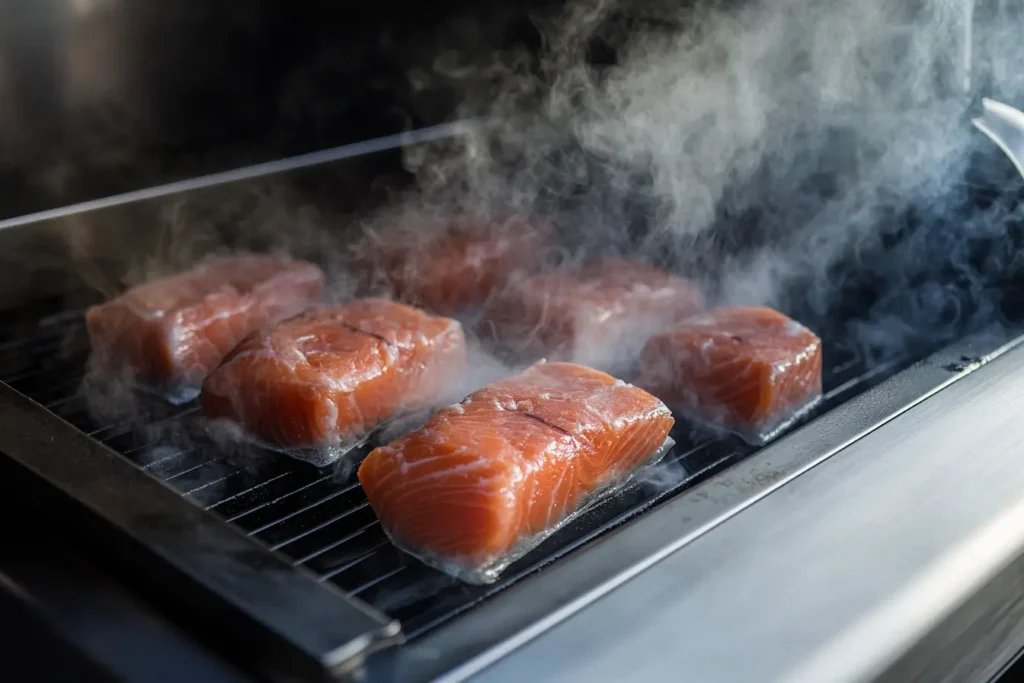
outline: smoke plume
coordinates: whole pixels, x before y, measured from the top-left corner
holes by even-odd
[[[432,78],[464,88],[463,114],[487,112],[491,124],[453,144],[412,149],[405,161],[418,177],[417,204],[455,204],[474,210],[513,209],[551,218],[570,247],[585,252],[610,248],[638,253],[701,281],[716,304],[767,304],[799,316],[830,342],[871,360],[881,360],[950,338],[998,317],[1002,292],[996,284],[1013,268],[1009,234],[1019,211],[1006,198],[1021,185],[1002,158],[968,124],[973,86],[1020,104],[1024,86],[1024,52],[1007,9],[957,0],[869,0],[853,3],[831,0],[706,2],[680,9],[679,3],[584,0],[535,19],[545,46],[538,57],[523,49],[501,52],[486,69],[460,63],[458,54],[443,54],[433,66]],[[995,198],[978,200],[979,186],[995,187]]]
[[[1002,6],[982,12],[962,0],[804,0],[680,3],[577,0],[556,11],[535,15],[541,49],[520,46],[495,54],[489,65],[452,50],[409,76],[422,93],[457,90],[465,94],[457,116],[484,115],[485,124],[461,136],[406,148],[404,166],[415,175],[415,189],[364,220],[343,219],[372,231],[409,223],[419,229],[454,213],[525,214],[553,224],[570,263],[607,250],[633,254],[699,281],[712,305],[769,305],[793,315],[825,339],[826,356],[858,357],[868,366],[914,355],[1002,317],[1022,264],[1017,256],[1020,180],[995,148],[968,125],[974,88],[1021,106],[1024,100],[1024,44]],[[166,205],[145,255],[115,281],[99,268],[84,279],[104,294],[177,270],[215,251],[279,250],[315,260],[326,269],[334,301],[361,292],[349,260],[352,244],[335,207],[310,204],[356,182],[334,176],[305,195],[273,182],[218,189]],[[471,343],[474,356],[465,393],[512,370]],[[107,250],[76,243],[70,253],[93,254]]]

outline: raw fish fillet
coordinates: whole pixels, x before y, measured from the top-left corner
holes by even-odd
[[[612,372],[627,372],[649,336],[702,309],[705,302],[700,289],[692,282],[635,260],[615,258],[590,263],[579,272],[532,276],[515,283],[485,307],[481,336],[523,360],[552,359],[573,361]]]
[[[653,336],[643,350],[640,384],[680,410],[735,431],[755,442],[763,441],[819,399],[822,391],[822,359],[820,339],[812,332],[779,312],[766,308],[724,308],[694,316],[670,330]]]
[[[422,225],[404,226],[389,233],[373,236],[359,246],[358,260],[371,272],[371,278],[384,284],[396,298],[443,315],[453,315],[479,306],[503,287],[514,274],[532,270],[543,261],[549,242],[549,231],[516,217],[490,221],[463,217],[445,222],[424,220]]]
[[[357,474],[370,502],[387,530],[405,548],[442,566],[457,567],[463,576],[479,582],[495,579],[494,567],[500,568],[521,544],[556,527],[590,495],[621,480],[638,466],[650,460],[666,440],[674,421],[668,408],[654,396],[599,371],[569,363],[537,363],[520,374],[482,388],[458,404],[441,409],[420,429],[368,454]]]
[[[186,272],[137,286],[113,300],[88,309],[86,318],[94,361],[104,370],[129,369],[141,383],[166,392],[171,399],[183,400],[193,397],[207,375],[238,342],[259,327],[296,314],[318,299],[323,287],[323,274],[314,264],[275,256],[245,255],[207,260]]]
[[[228,418],[261,440],[282,447],[315,447],[353,444],[394,415],[444,404],[465,370],[465,337],[458,321],[430,315],[405,305],[381,299],[363,299],[336,306],[322,306],[255,333],[244,340],[204,382],[201,398],[203,411],[209,418]]]

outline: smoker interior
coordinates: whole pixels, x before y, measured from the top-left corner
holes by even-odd
[[[81,311],[58,311],[42,318],[36,311],[34,325],[4,324],[0,379],[84,432],[107,445],[200,506],[235,525],[298,565],[399,620],[407,637],[413,638],[567,553],[578,545],[751,454],[755,449],[737,440],[700,435],[683,422],[673,431],[676,443],[665,464],[679,464],[686,476],[666,489],[638,482],[595,508],[508,569],[496,585],[484,587],[465,585],[401,553],[389,543],[350,468],[319,469],[268,451],[248,450],[244,456],[230,453],[196,435],[197,403],[172,408],[155,399],[137,395],[140,414],[123,420],[104,421],[91,416],[82,387],[89,347]],[[852,360],[825,351],[825,399],[818,412],[832,408],[890,374],[897,366],[889,364],[867,371]],[[31,320],[32,311],[17,312]]]
[[[83,432],[107,446],[196,505],[226,521],[304,570],[399,621],[410,642],[556,562],[572,562],[572,553],[595,538],[695,486],[758,450],[737,440],[704,432],[680,419],[673,434],[676,444],[664,463],[686,472],[669,482],[641,480],[593,508],[509,568],[495,585],[470,587],[425,566],[389,544],[350,468],[321,470],[277,454],[248,449],[243,453],[225,451],[202,435],[195,403],[173,408],[148,395],[135,395],[136,411],[129,417],[101,419],[92,414],[83,386],[89,349],[83,321],[85,306],[103,298],[81,280],[49,277],[48,288],[42,285],[39,272],[19,273],[13,265],[5,278],[36,282],[47,295],[9,303],[0,321],[0,380]],[[796,429],[840,405],[922,357],[944,340],[908,344],[900,355],[868,359],[847,336],[848,324],[872,306],[871,288],[856,280],[829,314],[813,321],[824,341],[824,401]],[[116,271],[160,242],[160,236],[137,237],[140,217],[153,220],[181,198],[147,207],[123,207],[60,218],[55,225],[26,224],[10,231],[28,244],[41,235],[67,235],[77,231],[96,236],[69,254],[67,238],[55,240],[62,245],[49,253],[53,272],[71,269],[71,264],[115,262],[109,269]],[[362,178],[362,184],[349,183],[353,196],[365,189],[366,169],[349,163],[340,173],[335,166],[301,170],[292,186],[303,188],[303,201],[326,206],[344,204],[336,190],[340,179]],[[196,206],[217,205],[235,195],[216,188],[193,192]],[[918,236],[901,221],[902,242],[887,242],[890,251]],[[236,236],[235,245],[260,241]],[[132,248],[114,249],[119,239]],[[995,274],[996,279],[1009,277],[1004,269]],[[970,201],[993,201],[970,194]],[[177,259],[188,261],[191,255],[176,253]],[[35,246],[37,256],[51,247]],[[987,158],[1004,172],[1004,163]],[[1000,248],[1013,249],[1009,240]]]

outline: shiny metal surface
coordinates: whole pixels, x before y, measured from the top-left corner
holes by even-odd
[[[179,605],[203,612],[206,622],[217,629],[233,631],[252,651],[249,659],[277,679],[324,678],[356,669],[368,651],[402,640],[399,623],[359,600],[329,588],[215,516],[206,513],[116,453],[6,386],[0,383],[0,431],[3,435],[3,477],[37,500],[49,500],[54,517],[71,516],[96,529],[95,547],[104,547],[129,569],[158,582]]]
[[[978,357],[999,343],[999,337],[986,337],[948,349],[902,372],[826,414],[809,426],[772,445],[757,457],[739,463],[706,485],[630,520],[557,563],[525,579],[422,638],[373,656],[368,670],[380,680],[428,680],[451,671],[455,678],[480,669],[625,583],[686,544],[913,405],[924,396],[975,369],[974,361],[959,367],[962,356]],[[343,240],[344,211],[366,185],[357,181],[367,168],[386,167],[389,146],[410,141],[407,135],[367,143],[377,154],[350,156],[360,146],[344,148],[178,184],[0,224],[0,242],[16,253],[20,239],[35,247],[23,253],[47,258],[18,259],[24,266],[9,268],[1,278],[12,285],[0,291],[0,300],[17,301],[46,292],[80,292],[85,286],[112,283],[142,255],[191,258],[190,250],[237,240],[258,239],[265,224],[275,239],[287,238],[293,247],[322,248],[329,233],[338,230],[337,239]],[[303,194],[302,189],[330,187],[339,213],[327,210],[302,233],[292,221],[303,214],[295,209],[323,193]],[[287,188],[289,201],[255,205],[256,220],[244,220],[240,230],[230,206],[252,211],[246,198],[271,196],[271,187]],[[436,135],[457,135],[461,127],[443,127],[417,132],[421,141]],[[174,222],[189,205],[205,220]],[[881,365],[879,379],[893,370]],[[284,234],[278,226],[291,223],[292,229]],[[158,226],[144,232],[139,225]]]
[[[487,682],[531,680],[691,680],[704,682],[783,681],[787,683],[877,680],[957,613],[1024,553],[1024,451],[1020,439],[1020,415],[1024,409],[1024,348],[1016,346],[698,536],[665,559],[485,670],[475,679]],[[1024,634],[1017,628],[1003,628],[1003,641],[963,681],[997,669],[1024,644]],[[902,680],[935,680],[915,674]]]
[[[733,510],[746,505],[805,468],[902,411],[930,390],[957,377],[959,373],[924,363],[901,373],[870,393],[843,404],[807,429],[766,452],[766,457],[738,464],[734,475],[714,480],[717,484],[699,496],[687,497],[624,523],[621,528],[572,553],[571,557],[527,578],[407,647],[393,648],[375,657],[371,669],[383,680],[427,680],[473,659],[470,668],[477,668],[561,620],[633,576]],[[258,166],[223,176],[196,179],[194,187],[157,187],[141,196],[113,198],[97,206],[73,207],[63,211],[16,221],[0,232],[0,244],[12,244],[17,237],[78,236],[90,250],[78,253],[80,267],[66,267],[76,262],[63,260],[58,249],[52,261],[70,277],[85,273],[84,265],[105,256],[115,272],[134,254],[126,246],[139,223],[156,224],[163,210],[186,197],[198,206],[220,206],[237,201],[238,186],[246,187],[266,169]],[[352,164],[368,162],[333,151],[315,157],[315,161],[337,161],[317,167],[332,186],[342,169]],[[301,177],[315,169],[294,168],[294,160],[286,160],[272,170],[289,170]],[[844,397],[859,389],[846,383],[834,389]],[[24,285],[28,274],[14,271],[7,275]],[[157,235],[143,232],[140,253]],[[46,276],[52,287],[59,289],[64,281]],[[21,293],[13,287],[3,294],[16,299]],[[892,370],[881,365],[879,380]],[[122,249],[111,251],[110,245],[119,243]],[[127,495],[132,488],[116,487]],[[191,236],[182,229],[177,236]]]
[[[572,557],[516,584],[459,619],[397,649],[372,657],[369,662],[370,680],[464,680],[537,638],[543,641],[548,630],[629,582],[644,582],[650,568],[703,535],[714,532],[719,524],[778,491],[786,484],[952,383],[958,382],[1019,342],[1012,332],[994,328],[952,344],[857,396],[751,457],[737,463],[697,487],[632,520],[573,553]]]
[[[450,672],[454,679],[475,672],[533,639],[586,608],[589,603],[645,580],[659,563],[737,514],[788,487],[786,483],[900,414],[933,391],[976,370],[976,360],[1002,342],[998,335],[977,337],[950,347],[875,387],[698,488],[636,518],[582,548],[564,560],[502,592],[425,637],[370,657],[370,680],[430,680]],[[0,300],[22,301],[50,290],[68,292],[115,283],[136,254],[189,259],[191,250],[233,239],[259,239],[266,223],[275,239],[285,237],[295,246],[322,247],[321,238],[345,222],[346,211],[366,196],[368,171],[393,165],[385,144],[377,154],[350,157],[335,150],[324,153],[336,162],[264,177],[265,166],[244,169],[232,174],[197,179],[195,187],[165,186],[127,203],[123,196],[100,206],[72,207],[67,211],[17,221],[0,232],[0,239],[10,253],[19,253],[19,243],[28,245],[21,254],[47,258],[17,259],[0,278],[11,285],[0,289]],[[295,227],[284,235],[276,227],[302,215],[297,208],[325,195],[304,190],[327,187],[338,207],[326,206],[304,235]],[[239,231],[232,207],[248,208],[247,198],[278,197],[269,188],[287,188],[286,202],[256,206],[256,220],[246,220]],[[174,220],[189,205],[204,222],[185,221],[179,229]],[[317,154],[312,161],[329,161]],[[156,226],[143,231],[139,225]]]
[[[0,230],[69,217],[99,210],[125,206],[134,203],[160,199],[230,183],[244,182],[294,170],[310,168],[351,158],[462,135],[478,123],[473,120],[463,120],[367,140],[287,158],[211,174],[158,186],[136,190],[118,195],[91,200],[67,206],[0,220]]]
[[[997,101],[985,98],[982,103],[983,107],[983,114],[979,117],[973,119],[972,124],[992,140],[1009,158],[1019,173],[1024,177],[1024,113],[1013,107]]]
[[[440,651],[463,653],[505,628],[510,638],[458,674],[510,655],[482,674],[480,680],[639,680],[863,680],[903,662],[919,637],[954,612],[966,597],[996,574],[1005,579],[1003,595],[1023,585],[1012,573],[1021,521],[1013,491],[1024,491],[1014,457],[1015,363],[1004,359],[978,371],[951,349],[914,368],[670,505],[641,517],[541,576],[498,596],[469,617],[400,652],[398,670],[413,677],[440,665]],[[293,22],[285,4],[221,2],[157,4],[104,0],[0,0],[0,129],[13,144],[0,152],[0,175],[17,209],[0,206],[0,217],[393,132],[415,123],[445,118],[444,107],[431,102],[432,113],[392,89],[410,64],[430,53],[405,55],[404,40],[345,44],[335,31],[347,20]],[[95,263],[116,244],[160,241],[163,214],[177,208],[174,196],[163,194],[165,201],[83,207],[43,217],[47,224],[4,231],[13,260],[0,280],[0,300],[64,289],[68,279],[99,289],[113,280]],[[990,652],[995,667],[1020,634],[1009,628]],[[204,185],[207,204],[233,204],[238,197]],[[386,20],[422,21],[384,5],[370,4]],[[402,53],[379,74],[365,78],[375,58]],[[369,80],[385,84],[386,96],[365,97]],[[569,600],[573,581],[588,587],[585,601]],[[896,418],[927,392],[943,387],[938,395]],[[887,680],[919,680],[908,673]],[[6,7],[32,9],[15,16]]]
[[[221,248],[282,248],[297,254],[322,254],[356,216],[373,209],[406,180],[400,171],[402,149],[464,134],[474,122],[467,120],[411,131],[143,189],[7,219],[0,219],[0,311],[51,297],[66,298],[64,308],[71,310],[83,307],[80,295],[100,292],[107,296],[123,288],[125,276],[140,277],[157,264],[173,269]],[[330,246],[338,254],[343,246]]]
[[[9,670],[34,672],[34,680],[75,681],[111,680],[110,675],[125,683],[181,683],[252,683],[252,677],[219,657],[215,649],[199,645],[192,634],[187,633],[111,576],[108,570],[70,537],[60,535],[40,521],[37,511],[23,508],[8,509],[0,526],[7,542],[0,548],[0,631],[6,636],[0,640],[0,654]],[[45,635],[25,633],[34,620],[56,643],[47,642]],[[108,677],[90,678],[87,662],[106,673]]]
[[[443,51],[456,50],[471,63],[490,59],[494,51],[529,35],[528,8],[558,0],[531,0],[519,3],[474,3],[463,0],[423,3],[396,0],[368,3],[290,3],[277,0],[182,0],[167,3],[118,0],[0,0],[0,219],[386,135],[452,120],[457,97],[450,89],[409,79],[414,68],[426,72]]]

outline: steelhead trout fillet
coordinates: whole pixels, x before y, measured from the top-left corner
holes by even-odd
[[[520,374],[481,388],[460,403],[441,409],[422,428],[368,454],[357,475],[375,512],[396,543],[428,562],[475,584],[493,581],[509,562],[528,551],[569,519],[593,495],[623,482],[635,469],[660,455],[674,421],[669,409],[654,396],[602,372],[570,363],[537,363]]]
[[[373,281],[381,282],[395,298],[443,315],[452,315],[478,307],[503,288],[515,274],[533,270],[543,261],[550,244],[550,231],[544,226],[538,227],[522,218],[514,216],[502,219],[481,219],[461,217],[445,221],[423,219],[423,225],[411,230],[402,225],[391,234],[387,232],[365,240],[357,246],[357,260]]]
[[[699,288],[691,281],[632,259],[609,258],[590,263],[578,272],[538,275],[515,282],[501,295],[491,300],[484,311],[481,336],[492,341],[497,348],[511,352],[516,358],[529,361],[543,358],[575,362],[615,373],[628,372],[649,336],[704,308],[704,298]]]
[[[659,396],[675,409],[701,420],[734,431],[753,443],[763,443],[815,404],[822,394],[822,344],[813,332],[779,312],[766,308],[723,308],[692,317],[669,330],[651,337],[643,349],[639,384]]]
[[[320,298],[323,287],[323,274],[314,264],[275,256],[246,255],[207,260],[186,272],[140,285],[112,300],[90,308],[85,314],[94,364],[102,371],[128,370],[139,383],[163,393],[175,403],[195,397],[203,380],[244,337],[260,327],[299,313]]]
[[[261,441],[284,448],[314,448],[343,446],[358,443],[380,424],[397,415],[445,403],[465,371],[466,345],[461,325],[455,320],[433,316],[405,305],[381,299],[361,299],[341,305],[318,307],[247,337],[204,382],[201,399],[204,414],[209,418],[230,420]]]

